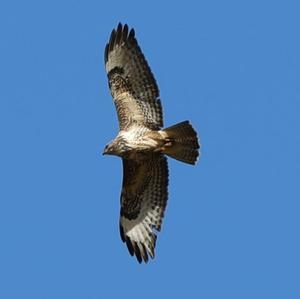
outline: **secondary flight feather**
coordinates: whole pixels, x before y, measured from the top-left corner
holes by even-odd
[[[149,257],[154,258],[155,253],[156,233],[160,230],[168,198],[168,167],[166,155],[183,162],[190,164],[195,164],[199,153],[199,145],[196,132],[187,120],[167,128],[163,130],[163,119],[162,108],[157,84],[149,66],[137,42],[134,29],[129,30],[128,25],[119,24],[117,28],[112,31],[109,41],[106,46],[104,56],[109,85],[118,116],[119,124],[119,132],[115,139],[105,147],[103,154],[115,155],[121,157],[123,162],[123,181],[121,195],[120,228],[121,240],[125,242],[131,255],[135,255],[139,262],[147,262]]]

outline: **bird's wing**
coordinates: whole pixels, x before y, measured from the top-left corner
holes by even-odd
[[[121,195],[120,232],[122,241],[126,243],[129,251],[131,255],[135,255],[140,264],[143,259],[146,263],[148,260],[148,255],[154,259],[154,251],[156,240],[156,231],[160,231],[162,221],[168,198],[168,166],[166,157],[160,154],[153,154],[147,159],[143,161],[128,160],[123,158],[123,185]]]
[[[161,103],[159,97],[159,91],[155,79],[145,58],[136,40],[134,29],[129,30],[127,25],[119,24],[117,28],[112,31],[109,42],[106,46],[104,55],[105,61],[105,67],[107,72],[109,84],[116,108],[118,116],[120,129],[127,128],[133,124],[140,124],[151,129],[158,129],[163,127],[163,120]]]

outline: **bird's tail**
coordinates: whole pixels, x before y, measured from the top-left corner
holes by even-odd
[[[166,140],[169,141],[164,148],[164,153],[173,158],[188,164],[195,164],[199,155],[199,149],[200,147],[198,141],[197,134],[196,132],[188,121],[183,122],[179,123],[165,129],[162,131],[167,134]]]

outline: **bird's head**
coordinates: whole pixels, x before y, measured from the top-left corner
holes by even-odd
[[[123,140],[117,139],[114,140],[105,146],[103,153],[103,155],[114,155],[122,157],[123,156],[127,153],[130,149]]]
[[[108,144],[107,144],[104,149],[103,154],[104,155],[116,155],[116,147],[114,143],[112,142]]]

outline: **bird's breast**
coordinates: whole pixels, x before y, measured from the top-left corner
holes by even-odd
[[[137,142],[146,135],[149,130],[146,128],[141,127],[137,127],[129,130],[125,130],[120,132],[119,135],[122,139],[126,140],[126,142],[132,144],[130,143],[135,143]]]
[[[139,153],[143,154],[144,153],[149,153],[149,151],[153,151],[157,148],[159,144],[155,134],[153,135],[151,130],[147,128],[143,127],[138,127],[127,131],[121,131],[119,135],[125,142],[129,149],[130,149],[128,154],[131,156]]]

